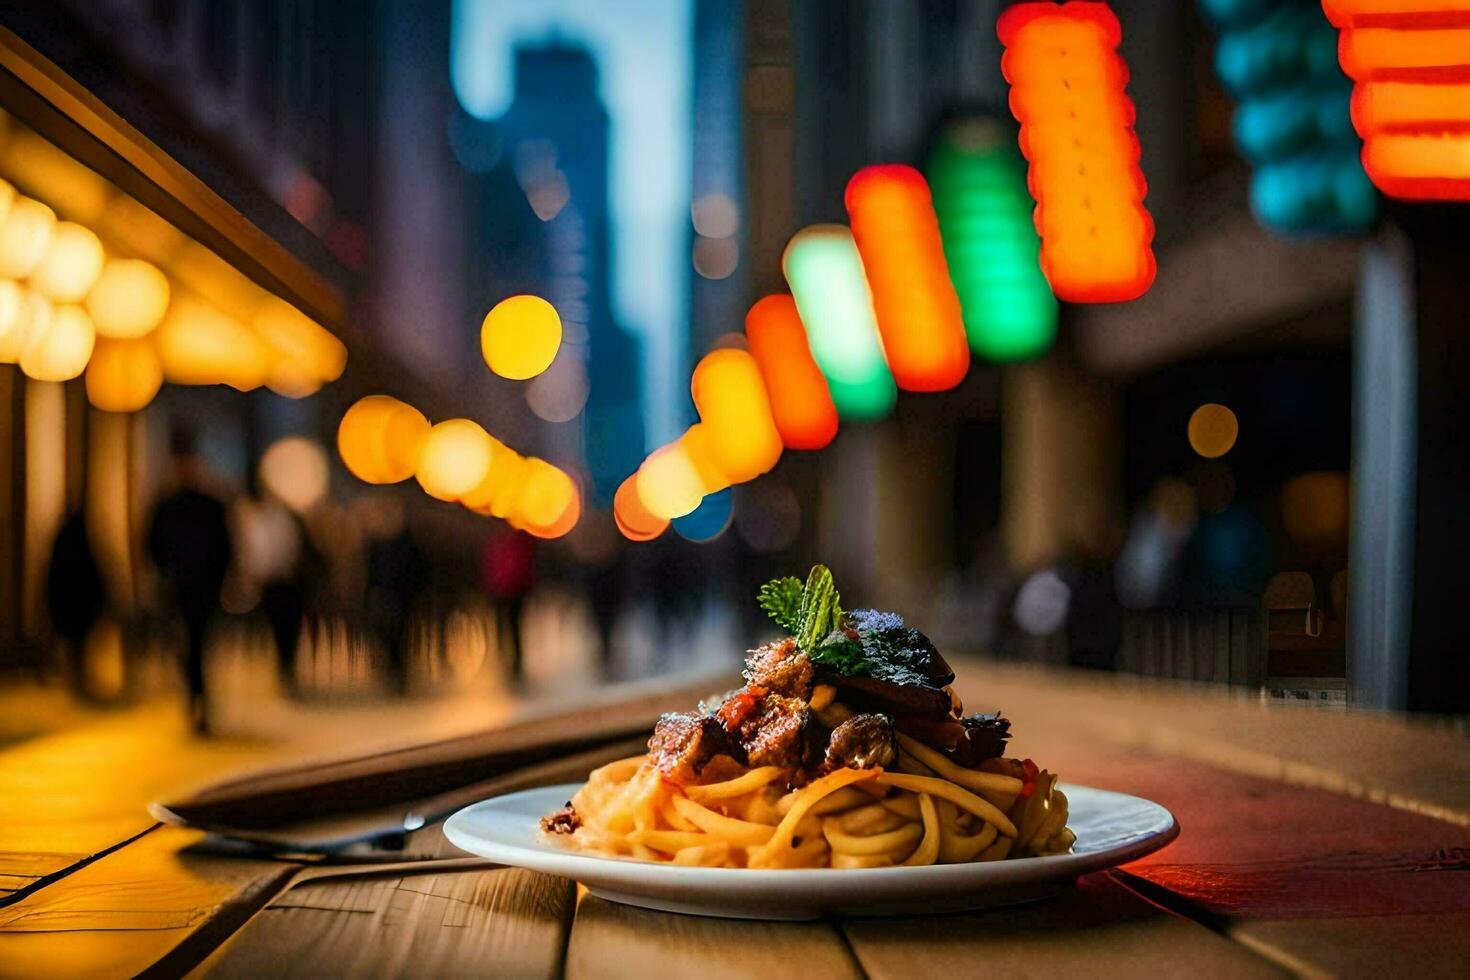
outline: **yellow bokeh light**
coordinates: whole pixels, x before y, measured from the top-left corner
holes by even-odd
[[[708,445],[715,462],[732,483],[746,482],[770,470],[781,457],[783,444],[774,420],[765,384],[755,359],[748,352],[732,349],[719,349],[708,354],[696,365],[691,385],[693,399],[708,433]]]
[[[31,332],[19,362],[22,371],[29,377],[38,381],[66,381],[81,375],[92,353],[95,342],[95,331],[89,316],[81,307],[73,305],[55,306],[44,329]]]
[[[116,259],[107,262],[87,297],[86,303],[99,336],[121,339],[141,337],[153,331],[162,320],[167,311],[170,298],[170,287],[167,277],[156,267],[145,261],[133,259],[120,260]]]
[[[1232,410],[1222,404],[1206,403],[1198,407],[1190,417],[1187,429],[1189,443],[1197,454],[1206,458],[1217,458],[1229,452],[1235,444],[1239,433],[1238,421]]]
[[[34,309],[40,309],[43,315],[49,315],[49,307],[44,300],[33,296],[22,286],[13,280],[0,279],[0,363],[14,363],[18,361],[25,348],[35,318]]]
[[[555,524],[577,497],[576,485],[566,473],[545,460],[533,457],[515,514],[516,523],[528,528],[547,528]]]
[[[18,195],[11,205],[0,228],[0,277],[24,278],[30,275],[41,262],[49,246],[57,222],[53,211],[42,203]]]
[[[520,295],[507,298],[494,306],[484,318],[481,331],[481,347],[484,358],[491,371],[500,376],[514,380],[525,380],[540,374],[550,366],[560,346],[562,338],[562,324],[556,309],[544,299],[531,295]]]
[[[657,519],[669,520],[684,516],[697,508],[704,495],[704,485],[699,470],[682,441],[677,441],[653,451],[636,474],[636,492],[644,508]]]
[[[71,303],[80,302],[89,292],[102,271],[104,259],[103,245],[97,235],[85,227],[71,222],[59,222],[54,228],[49,245],[40,263],[31,275],[30,283],[32,287],[56,302]]]
[[[392,484],[406,479],[414,474],[422,444],[430,429],[429,421],[413,406],[386,395],[369,395],[356,402],[344,415],[338,430],[337,442],[339,454],[350,472],[365,483]]]
[[[279,376],[284,379],[311,375],[324,382],[334,381],[343,373],[347,358],[347,350],[340,340],[324,328],[289,304],[272,296],[256,312],[252,324],[258,335],[288,361],[291,366],[281,368]],[[286,381],[287,390],[280,392],[294,396],[293,391],[301,387]]]
[[[272,352],[251,330],[202,301],[187,297],[176,297],[155,336],[166,380],[174,384],[195,385],[225,384],[242,391],[253,390],[263,384],[270,364]]]
[[[476,488],[486,476],[492,461],[492,440],[481,426],[467,419],[450,419],[433,426],[423,440],[414,475],[427,494],[441,500],[454,501]]]
[[[98,337],[85,374],[85,386],[88,398],[92,405],[100,410],[114,412],[134,412],[142,410],[153,400],[162,385],[163,375],[161,361],[151,339],[122,339]]]
[[[292,435],[276,441],[263,453],[259,466],[259,473],[262,485],[296,513],[306,513],[326,496],[329,485],[329,468],[325,452],[314,440]]]
[[[491,436],[491,463],[480,483],[474,489],[460,496],[460,503],[474,512],[489,516],[492,512],[491,507],[498,500],[502,500],[512,482],[520,479],[518,473],[525,460],[498,440]]]

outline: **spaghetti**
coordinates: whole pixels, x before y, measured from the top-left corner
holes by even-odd
[[[1003,754],[1010,723],[997,714],[965,716],[948,683],[954,677],[927,639],[891,614],[842,613],[827,570],[819,565],[806,585],[780,584],[787,597],[773,598],[762,589],[762,604],[796,635],[750,653],[744,687],[727,695],[716,708],[662,718],[646,753],[597,768],[564,809],[543,819],[543,831],[578,849],[613,856],[691,866],[770,869],[891,867],[991,861],[1066,853],[1077,839],[1067,825],[1068,803],[1053,774]],[[815,630],[802,630],[811,616],[826,620]]]

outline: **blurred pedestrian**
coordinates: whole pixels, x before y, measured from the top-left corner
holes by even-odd
[[[530,535],[506,528],[493,531],[486,540],[481,556],[481,574],[486,591],[495,606],[500,649],[503,659],[507,653],[512,679],[519,683],[523,674],[522,641],[522,619],[525,599],[535,580],[534,546]]]
[[[54,540],[46,584],[46,594],[51,627],[62,647],[63,660],[75,691],[85,699],[91,699],[85,656],[87,638],[101,617],[106,604],[105,585],[89,539],[84,512],[78,508],[67,516]]]
[[[426,573],[425,562],[407,527],[401,500],[385,494],[364,509],[364,530],[368,533],[366,607],[369,625],[388,659],[391,677],[398,693],[406,693],[409,685],[410,653],[409,620],[423,590]]]
[[[149,525],[148,550],[187,633],[185,669],[191,719],[196,731],[204,735],[209,729],[204,666],[206,632],[220,605],[221,592],[233,552],[225,504],[207,489],[207,469],[198,451],[193,430],[177,422],[170,436],[171,491],[157,503]]]

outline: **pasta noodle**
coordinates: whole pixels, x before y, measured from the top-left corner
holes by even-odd
[[[868,868],[977,862],[1066,852],[1076,837],[1066,826],[1067,802],[1052,773],[1040,771],[1026,796],[1019,778],[961,767],[929,747],[900,734],[899,770],[839,768],[797,789],[787,790],[780,767],[755,767],[729,779],[684,786],[663,778],[644,755],[619,760],[596,770],[571,802],[582,824],[567,842],[580,848],[606,854],[687,866],[739,868]]]

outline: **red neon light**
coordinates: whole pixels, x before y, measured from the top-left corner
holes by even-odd
[[[829,445],[838,430],[838,416],[826,382],[811,354],[805,331],[792,296],[787,294],[765,296],[753,305],[746,315],[746,332],[751,354],[758,364],[767,389],[776,426],[785,446],[792,449],[817,450]]]
[[[869,166],[857,172],[847,184],[845,201],[870,290],[885,356],[898,388],[913,391],[942,391],[960,384],[969,368],[970,356],[960,305],[949,274],[929,186],[917,169],[902,165]]]
[[[1113,302],[1134,299],[1148,290],[1157,271],[1152,250],[1153,222],[1143,203],[1147,185],[1138,164],[1140,149],[1134,129],[1134,106],[1126,94],[1127,67],[1116,51],[1122,33],[1116,17],[1105,3],[1076,0],[1067,3],[1027,2],[1007,8],[996,27],[1005,51],[1001,68],[1011,86],[1010,109],[1021,124],[1020,147],[1030,164],[1028,184],[1037,204],[1034,221],[1043,241],[1039,260],[1056,296],[1072,302]]]
[[[1331,22],[1340,29],[1339,62],[1355,83],[1352,110],[1353,123],[1364,144],[1361,161],[1376,187],[1392,197],[1410,200],[1470,200],[1470,0],[1323,0],[1323,7]]]

